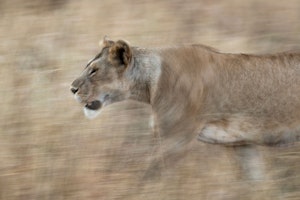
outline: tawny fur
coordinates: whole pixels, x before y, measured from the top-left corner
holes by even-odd
[[[272,145],[292,142],[300,139],[300,53],[282,53],[270,55],[254,55],[221,53],[209,47],[198,45],[185,45],[167,48],[145,49],[131,46],[122,40],[115,42],[105,38],[102,45],[101,53],[89,63],[81,75],[72,83],[72,88],[77,90],[75,96],[84,105],[98,99],[105,106],[115,102],[131,99],[151,104],[154,113],[156,135],[167,138],[171,136],[181,138],[198,139],[205,142],[226,144],[230,145],[254,143],[264,145]],[[91,72],[94,68],[98,69],[91,77]]]

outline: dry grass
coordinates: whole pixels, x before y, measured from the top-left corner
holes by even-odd
[[[2,95],[0,107],[0,199],[6,200],[21,199],[147,199],[282,199],[296,200],[300,198],[300,144],[285,148],[272,148],[258,147],[266,164],[266,180],[251,181],[244,177],[231,148],[209,145],[195,142],[186,148],[188,153],[173,166],[166,169],[162,178],[143,182],[141,178],[151,160],[153,141],[148,125],[149,107],[131,102],[126,102],[107,108],[101,117],[92,121],[85,119],[78,104],[74,101],[69,90],[69,84],[80,72],[84,64],[98,51],[97,44],[99,39],[107,34],[114,39],[124,38],[139,46],[171,45],[175,43],[202,43],[216,47],[223,51],[240,52],[272,52],[299,48],[300,34],[300,3],[296,0],[285,1],[273,0],[260,1],[256,0],[242,1],[235,0],[221,1],[162,1],[154,0],[150,2],[133,0],[74,1],[54,0],[41,1],[3,0],[0,4],[0,65],[0,88]]]

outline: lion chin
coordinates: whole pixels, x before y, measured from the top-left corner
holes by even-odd
[[[85,115],[88,119],[94,119],[95,118],[100,114],[101,110],[100,109],[98,110],[92,110],[85,107],[84,108],[83,110]]]
[[[83,108],[84,112],[84,113],[87,118],[92,119],[96,118],[100,113],[101,112],[102,104],[100,101],[96,100],[94,101],[89,103],[85,105],[84,110]]]

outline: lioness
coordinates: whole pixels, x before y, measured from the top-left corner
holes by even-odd
[[[93,118],[100,113],[102,108],[116,102],[132,99],[150,104],[153,110],[155,133],[162,137],[174,134],[188,134],[193,140],[197,135],[198,140],[209,143],[218,143],[230,145],[254,143],[264,145],[272,145],[296,141],[300,136],[300,53],[283,53],[268,55],[254,55],[221,53],[212,48],[201,45],[185,45],[173,47],[147,49],[131,46],[123,40],[113,41],[104,37],[100,53],[88,63],[81,75],[72,83],[71,90],[77,99],[84,107],[84,113],[89,118]]]

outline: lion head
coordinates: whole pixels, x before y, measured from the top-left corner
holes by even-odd
[[[71,91],[74,95],[76,100],[84,106],[84,113],[89,118],[93,118],[99,114],[101,109],[107,105],[127,99],[130,95],[129,89],[130,85],[125,81],[123,75],[126,70],[131,64],[132,56],[131,48],[129,46],[125,41],[121,40],[115,42],[110,40],[105,37],[101,43],[102,48],[99,54],[89,62],[79,77],[72,82],[71,87]]]

